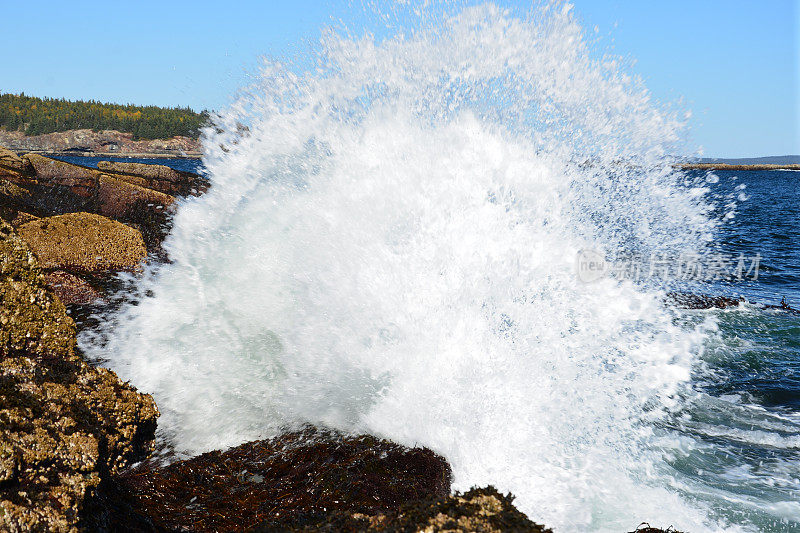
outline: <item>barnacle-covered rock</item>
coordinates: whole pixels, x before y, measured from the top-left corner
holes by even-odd
[[[533,522],[513,505],[513,496],[500,494],[492,485],[484,488],[474,488],[463,494],[458,493],[449,496],[409,502],[388,513],[370,516],[359,513],[333,513],[322,523],[300,529],[296,531],[349,532],[404,532],[413,533],[420,532],[431,533],[435,532],[500,533],[512,532],[523,533],[553,533],[550,529]],[[273,532],[278,529],[262,525],[252,530],[254,532]]]
[[[62,302],[47,290],[33,254],[8,224],[0,221],[0,358],[22,355],[37,358],[51,357],[60,358],[71,356],[75,345],[75,327],[73,321],[67,314]]]
[[[18,227],[19,233],[34,253],[43,269],[62,269],[80,272],[95,273],[136,269],[146,256],[147,252],[141,233],[137,230],[121,223],[96,214],[80,212],[61,215],[35,220]]]

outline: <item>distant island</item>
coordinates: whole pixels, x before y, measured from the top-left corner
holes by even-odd
[[[800,164],[800,155],[784,155],[780,156],[772,156],[748,158],[701,158],[697,163],[706,164],[718,164],[741,165],[751,165],[774,164],[781,165],[796,164]]]
[[[101,155],[195,157],[200,155],[199,130],[208,121],[208,111],[198,113],[188,108],[170,108],[150,106],[125,105],[92,101],[73,101],[5,93],[0,95],[0,144],[17,151],[78,155]]]
[[[785,155],[781,156],[771,156],[751,158],[702,158],[696,161],[676,165],[682,169],[715,170],[800,170],[800,155]]]

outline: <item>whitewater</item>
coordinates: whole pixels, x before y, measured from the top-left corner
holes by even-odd
[[[719,224],[704,180],[675,171],[670,164],[685,135],[686,111],[656,102],[625,61],[596,51],[569,4],[556,2],[520,14],[489,5],[399,10],[416,20],[379,37],[326,30],[307,68],[266,60],[259,77],[204,133],[204,166],[213,186],[204,196],[182,200],[164,247],[171,262],[151,265],[135,282],[138,296],[106,320],[104,334],[83,334],[81,348],[154,397],[161,411],[160,434],[181,457],[271,436],[306,422],[373,434],[407,445],[426,446],[445,456],[453,467],[456,490],[490,484],[516,495],[521,510],[558,531],[629,531],[643,521],[693,531],[749,531],[758,528],[746,519],[718,511],[716,501],[757,508],[778,521],[799,518],[800,510],[790,501],[739,500],[719,486],[703,486],[682,476],[672,464],[702,446],[688,434],[673,429],[689,406],[711,401],[692,387],[692,375],[717,327],[713,315],[686,323],[663,304],[664,286],[605,278],[586,284],[576,274],[577,252],[674,256],[706,253]]]

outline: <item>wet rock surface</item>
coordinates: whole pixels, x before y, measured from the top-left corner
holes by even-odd
[[[84,502],[93,497],[102,479],[122,470],[147,454],[153,440],[158,412],[152,398],[123,383],[112,371],[91,367],[75,353],[75,327],[62,302],[49,291],[34,255],[9,224],[0,221],[0,393],[0,531],[77,531],[83,519]]]
[[[718,309],[725,309],[737,307],[748,302],[743,298],[736,299],[727,297],[702,295],[687,293],[667,293],[664,301],[668,305],[681,309],[699,310]],[[800,310],[788,305],[784,298],[779,305],[774,305],[756,304],[762,309],[775,310],[796,315],[800,315]]]
[[[75,305],[83,305],[81,306],[103,303],[104,299],[101,292],[85,280],[68,272],[58,270],[45,274],[44,279],[47,286],[66,306]]]
[[[745,301],[743,300],[717,296],[699,295],[688,293],[678,293],[675,292],[667,294],[665,300],[667,304],[683,309],[713,309],[711,308],[721,309],[737,307]]]
[[[394,510],[411,501],[445,498],[450,492],[451,474],[449,465],[442,457],[425,448],[409,448],[370,436],[347,436],[335,432],[308,427],[273,439],[248,443],[223,452],[215,451],[161,468],[139,467],[116,478],[116,497],[106,502],[108,522],[103,526],[112,530],[124,523],[138,523],[141,531],[247,531],[257,526],[267,530],[288,530],[321,524],[334,512],[358,513],[371,516]]]
[[[647,523],[642,523],[638,528],[629,533],[683,533],[675,529],[671,526],[666,529],[663,529],[651,526]]]

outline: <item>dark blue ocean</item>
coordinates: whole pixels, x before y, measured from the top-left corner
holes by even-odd
[[[714,186],[719,199],[734,197],[737,203],[734,217],[722,226],[717,238],[720,253],[732,257],[742,254],[749,258],[760,256],[757,280],[751,276],[741,282],[711,283],[707,291],[745,298],[751,303],[777,306],[783,301],[795,310],[800,309],[800,171],[718,171],[719,182]],[[724,356],[711,356],[712,368],[719,378],[708,387],[717,394],[743,394],[766,409],[795,413],[800,412],[800,314],[772,309],[761,310],[754,306],[746,310],[720,312],[722,329],[730,340]]]
[[[761,308],[765,305],[778,306],[783,300],[796,310],[800,306],[800,171],[716,171],[710,186],[720,220],[736,205],[715,236],[715,252],[732,260],[742,255],[748,258],[747,267],[753,266],[749,258],[760,257],[757,279],[751,274],[740,281],[711,281],[692,288],[706,294],[744,297],[750,304],[726,310],[687,311],[683,319],[698,322],[711,317],[716,319],[717,335],[711,336],[693,377],[694,387],[703,393],[673,419],[671,429],[705,444],[684,456],[670,459],[671,465],[686,476],[687,498],[714,500],[720,516],[738,523],[750,523],[762,531],[800,531],[796,516],[800,494],[800,314],[776,309]],[[764,502],[774,502],[770,509],[764,509]]]
[[[719,203],[724,204],[726,199],[733,197],[736,202],[735,216],[725,224],[717,237],[717,241],[722,251],[735,255],[740,253],[750,257],[760,253],[761,259],[758,279],[742,284],[734,284],[730,287],[733,293],[738,293],[753,301],[776,306],[784,296],[789,305],[800,308],[800,171],[716,171],[720,181],[713,185]]]

